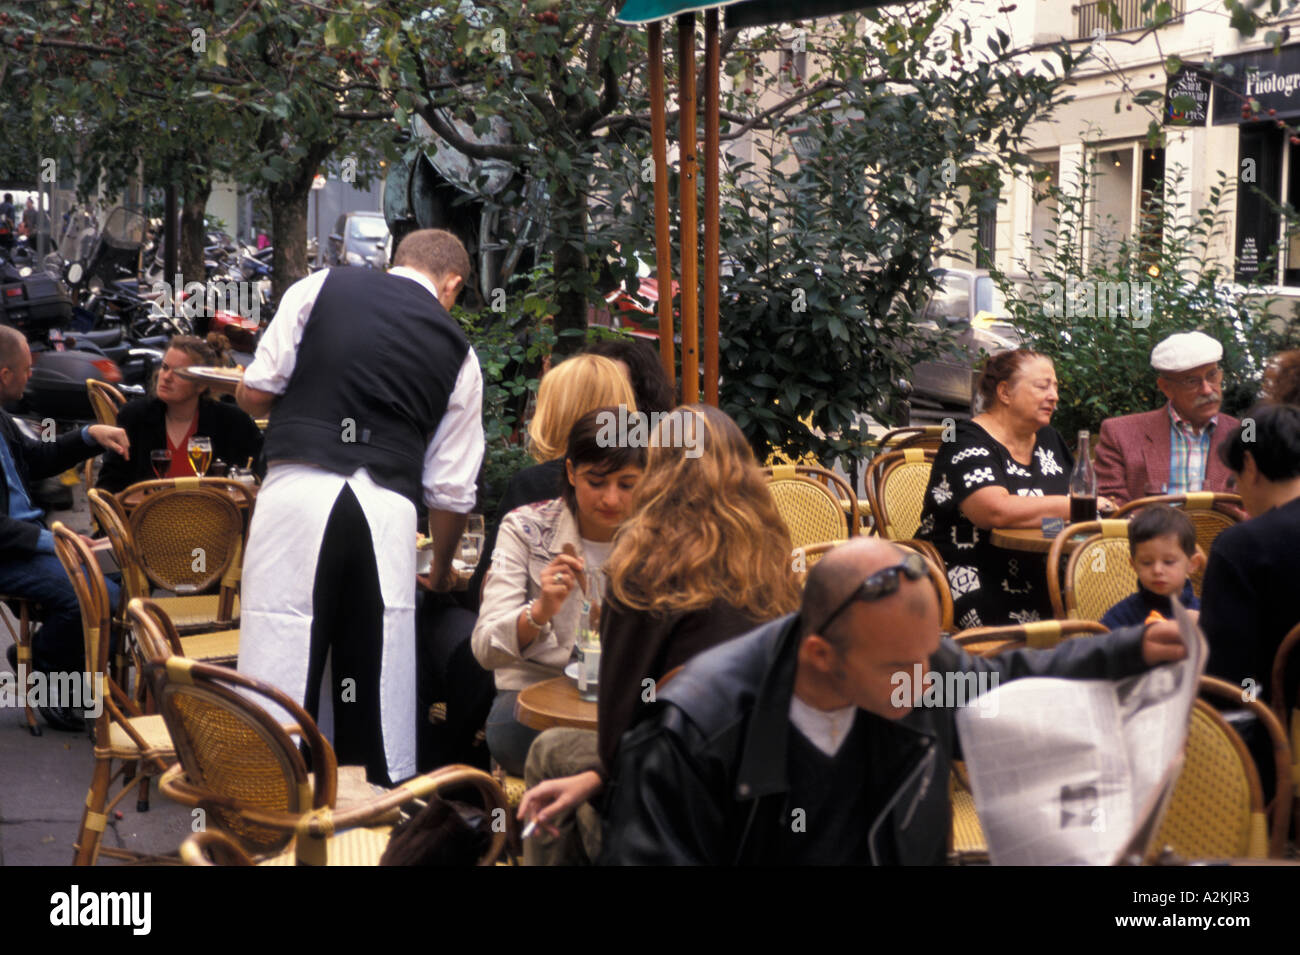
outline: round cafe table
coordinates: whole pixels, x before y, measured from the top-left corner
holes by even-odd
[[[1040,528],[994,528],[992,532],[992,541],[995,546],[1016,551],[1048,554],[1055,539],[1044,536]],[[1077,536],[1064,545],[1065,551],[1070,554],[1083,540]]]
[[[580,700],[576,683],[565,675],[532,685],[519,693],[515,704],[515,718],[524,725],[537,730],[543,730],[555,727],[567,727],[593,730],[597,729],[597,703]]]

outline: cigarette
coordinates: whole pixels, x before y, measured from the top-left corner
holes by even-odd
[[[521,840],[530,838],[534,833],[537,827],[538,823],[536,818],[528,822],[521,834]]]

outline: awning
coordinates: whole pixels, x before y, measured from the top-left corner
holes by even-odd
[[[726,0],[702,3],[697,0],[628,0],[616,17],[617,22],[628,24],[647,24],[680,14],[697,12],[726,7],[726,28],[752,27],[840,14],[861,9],[886,5],[887,0],[811,0],[796,4],[783,0]]]

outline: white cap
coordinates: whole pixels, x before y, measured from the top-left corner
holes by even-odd
[[[1174,334],[1161,341],[1153,350],[1151,356],[1151,367],[1158,372],[1179,372],[1220,361],[1224,350],[1220,343],[1201,331]]]

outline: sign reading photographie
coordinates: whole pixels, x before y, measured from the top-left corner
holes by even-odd
[[[1167,78],[1165,102],[1165,124],[1180,126],[1205,126],[1207,121],[1211,84],[1210,75],[1203,70],[1193,67],[1184,66],[1175,74]]]
[[[1272,120],[1300,116],[1300,44],[1281,48],[1277,53],[1269,50],[1225,57],[1222,65],[1232,67],[1232,75],[1218,77],[1219,88],[1214,96],[1213,121],[1214,125],[1239,124],[1248,119],[1242,113],[1243,107],[1252,99],[1259,103],[1261,115],[1255,118]]]

